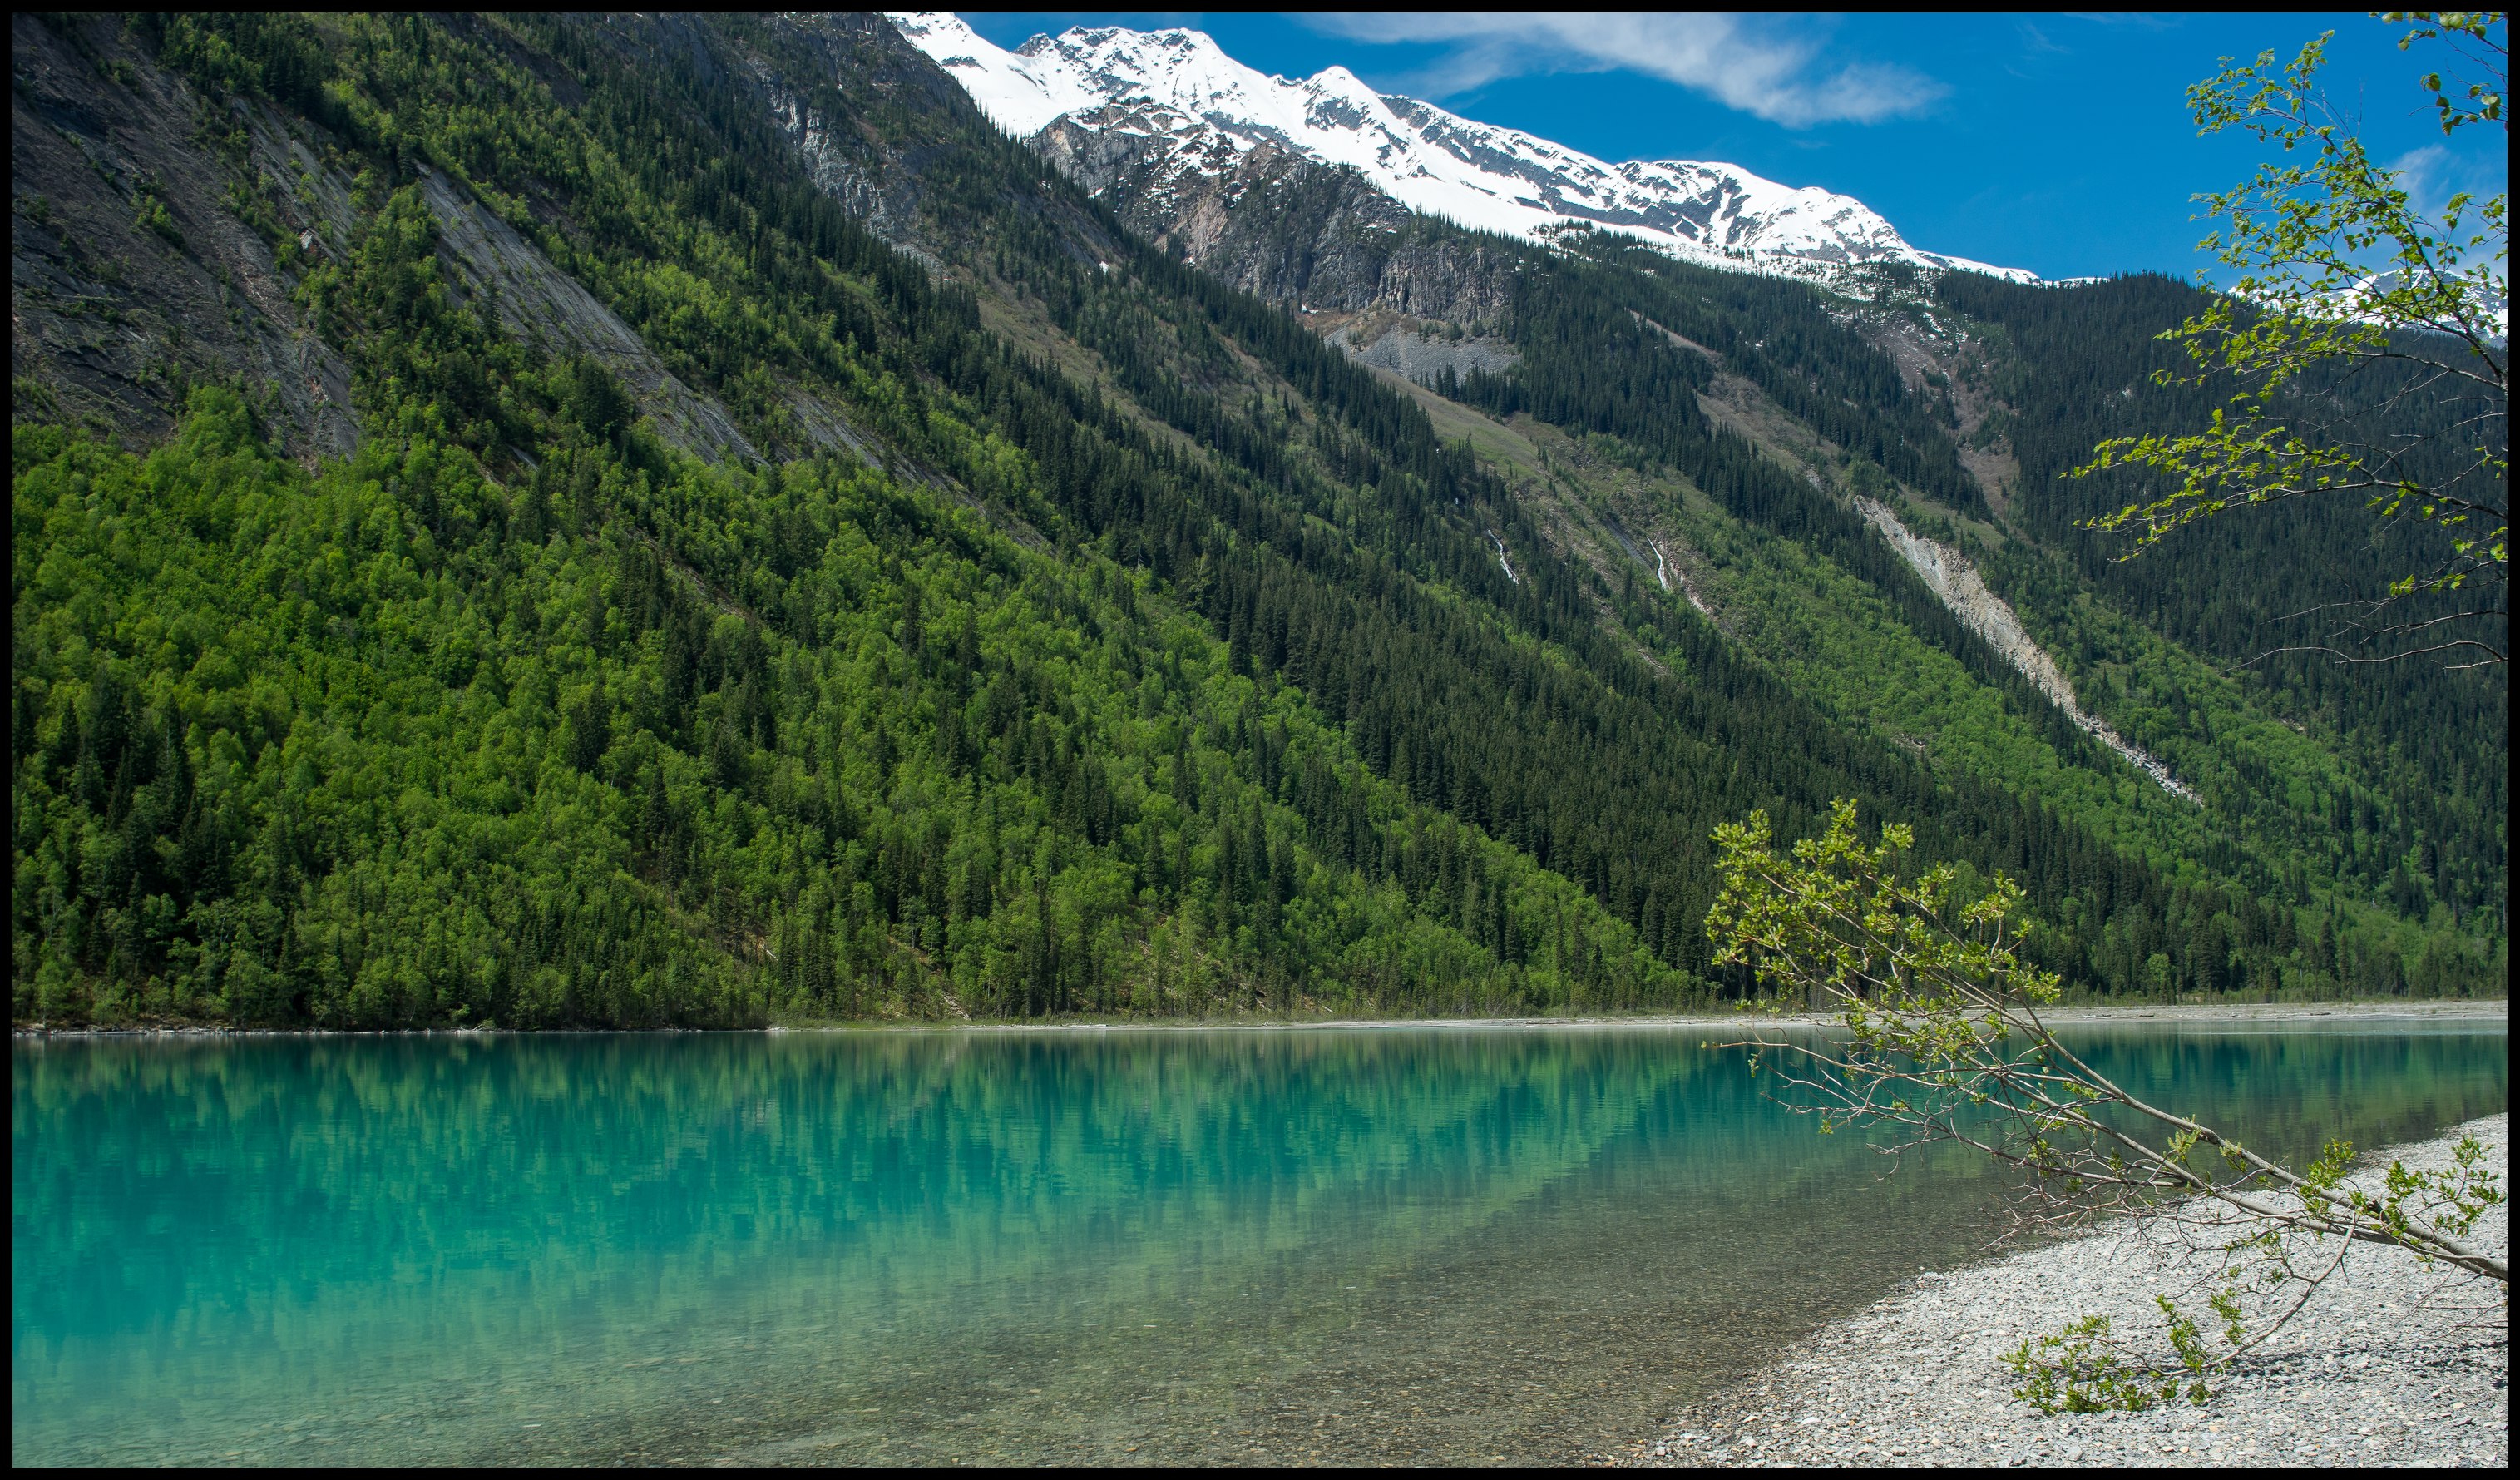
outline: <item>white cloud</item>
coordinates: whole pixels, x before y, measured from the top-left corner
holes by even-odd
[[[1633,70],[1678,83],[1736,110],[1794,129],[1833,121],[1868,122],[1919,112],[1948,94],[1946,85],[1896,64],[1856,63],[1828,71],[1816,67],[1817,42],[1757,31],[1736,17],[1688,14],[1334,14],[1302,19],[1317,29],[1366,42],[1450,43],[1452,49],[1414,82],[1439,98],[1508,76],[1555,71]]]
[[[2445,213],[2448,200],[2456,190],[2476,190],[2469,162],[2455,158],[2448,148],[2437,144],[2418,147],[2382,166],[2396,177],[2398,186],[2408,192],[2411,208],[2422,216],[2438,223]]]

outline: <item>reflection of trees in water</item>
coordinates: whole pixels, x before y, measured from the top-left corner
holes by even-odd
[[[1428,1296],[1415,1321],[1494,1324],[1472,1306],[1542,1277],[1513,1262],[1633,1248],[1635,1281],[1669,1285],[1668,1305],[1716,1318],[1751,1285],[1790,1286],[1804,1268],[1937,1250],[1993,1183],[1959,1163],[1912,1168],[1885,1181],[1858,1136],[1821,1137],[1765,1104],[1737,1059],[1681,1032],[1437,1031],[572,1037],[55,1043],[20,1049],[15,1066],[17,1226],[47,1277],[19,1285],[19,1329],[107,1369],[174,1329],[234,1338],[211,1382],[250,1411],[318,1396],[347,1412],[386,1367],[474,1391],[501,1370],[577,1386],[581,1407],[621,1414],[691,1406],[696,1392],[791,1390],[799,1412],[826,1403],[832,1383],[952,1384],[1006,1366],[1135,1369],[1350,1360],[1351,1327],[1324,1325],[1324,1275]],[[2501,1106],[2508,1064],[2473,1038],[2133,1034],[2105,1035],[2104,1065],[2132,1086],[2174,1086],[2267,1144],[2344,1132],[2373,1145]],[[1570,1207],[1602,1226],[1585,1233],[1550,1222]],[[1871,1288],[1878,1276],[1839,1271],[1818,1284]],[[681,1364],[703,1348],[742,1368]]]
[[[1635,1036],[1309,1033],[1043,1037],[960,1035],[376,1040],[54,1045],[20,1058],[18,1120],[62,1128],[73,1162],[151,1167],[124,1195],[182,1197],[210,1218],[202,1236],[253,1227],[270,1243],[246,1265],[188,1265],[186,1300],[252,1286],[261,1271],[323,1270],[353,1279],[395,1239],[423,1259],[529,1236],[536,1262],[580,1270],[694,1247],[808,1246],[887,1263],[887,1283],[940,1284],[1069,1256],[1164,1258],[1162,1234],[1196,1232],[1209,1255],[1294,1247],[1327,1201],[1368,1190],[1440,1201],[1453,1225],[1509,1205],[1635,1126],[1646,1103],[1704,1073],[1705,1056]],[[112,1221],[62,1219],[76,1259],[113,1287],[121,1254]],[[52,1220],[81,1175],[65,1165],[21,1215]]]

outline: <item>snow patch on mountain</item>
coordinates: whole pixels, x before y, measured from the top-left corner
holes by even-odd
[[[1968,270],[2029,283],[2036,274],[1915,249],[1862,202],[1821,189],[1788,187],[1726,163],[1676,160],[1611,163],[1520,131],[1479,123],[1406,96],[1378,94],[1342,67],[1300,80],[1263,74],[1230,58],[1204,32],[1075,27],[1056,37],[1037,35],[1012,53],[997,47],[950,13],[892,16],[903,35],[956,77],[990,119],[1017,138],[1031,139],[1062,117],[1078,128],[1134,134],[1164,154],[1167,170],[1212,172],[1233,156],[1270,145],[1325,164],[1350,167],[1408,208],[1478,229],[1533,239],[1577,222],[1633,236],[1684,259],[1735,269],[1825,278],[1858,263],[1898,263],[1932,270]]]

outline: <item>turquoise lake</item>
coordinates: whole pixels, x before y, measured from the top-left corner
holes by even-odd
[[[20,1041],[13,1050],[13,1461],[26,1463],[1563,1461],[1642,1436],[1678,1405],[1917,1272],[1978,1258],[1998,1179],[1955,1154],[1886,1160],[1763,1101],[1736,1052],[1700,1046],[1707,1029],[1641,1027]],[[2506,1106],[2504,1025],[2361,1020],[2329,1030],[2092,1029],[2075,1039],[2110,1070],[2262,1145],[2296,1154],[2328,1133],[2373,1148]]]

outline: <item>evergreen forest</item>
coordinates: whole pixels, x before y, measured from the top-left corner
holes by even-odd
[[[18,1022],[401,1029],[731,1027],[809,1021],[1630,1013],[1718,1005],[1749,985],[1708,964],[1714,826],[1763,807],[1796,836],[1842,797],[1914,828],[1920,855],[2020,879],[2042,924],[2030,949],[2090,996],[2499,994],[2507,941],[2507,720],[2501,676],[2250,661],[2278,618],[2389,566],[2358,507],[2219,527],[2135,561],[2076,524],[2126,496],[2060,478],[2100,438],[2196,407],[2145,380],[2193,291],[2153,277],[2062,289],[1889,275],[1868,295],[1688,266],[1602,236],[1479,245],[1504,287],[1493,321],[1412,331],[1497,344],[1511,365],[1412,381],[1358,363],[1299,313],[1183,261],[989,125],[946,75],[874,19],[201,15],[14,19],[13,1012]],[[2182,778],[2183,797],[2148,779],[1958,614],[1881,533],[1868,505],[1972,560],[2096,715]]]

